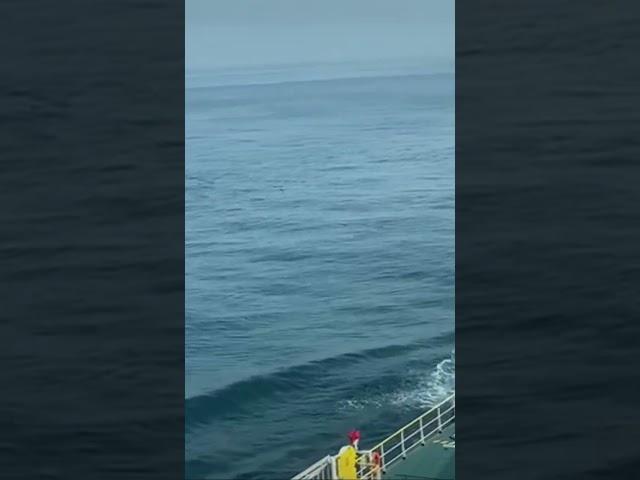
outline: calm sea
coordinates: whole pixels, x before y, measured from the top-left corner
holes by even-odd
[[[186,96],[186,473],[188,479],[287,478],[343,444],[348,429],[361,429],[363,447],[372,444],[454,389],[454,75],[431,75],[414,71],[377,71],[365,68],[334,72],[308,67],[196,72],[188,77]]]

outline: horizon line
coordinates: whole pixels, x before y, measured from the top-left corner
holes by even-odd
[[[385,79],[414,77],[429,77],[455,75],[455,70],[450,71],[426,72],[417,73],[413,72],[388,74],[387,75],[379,73],[365,74],[357,76],[352,75],[344,76],[335,76],[320,78],[313,78],[285,80],[259,81],[243,83],[215,83],[206,85],[188,86],[188,82],[185,81],[185,90],[196,90],[212,88],[239,87],[277,85],[283,84],[302,83],[325,82],[340,80],[351,80],[381,78]]]

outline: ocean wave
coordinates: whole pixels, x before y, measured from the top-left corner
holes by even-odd
[[[425,379],[421,380],[415,388],[408,391],[397,393],[392,400],[393,405],[404,406],[412,408],[428,408],[440,402],[450,395],[455,392],[455,349],[451,354],[451,356],[440,361]]]
[[[338,405],[338,411],[349,411],[376,408],[386,408],[391,407],[405,409],[425,409],[437,404],[455,391],[455,349],[450,356],[439,361],[434,368],[425,375],[424,371],[408,373],[409,380],[401,387],[392,392],[361,398],[353,398],[340,401]]]
[[[276,398],[286,395],[288,401],[296,400],[295,391],[305,391],[304,397],[312,396],[311,392],[320,390],[335,391],[338,385],[344,384],[345,364],[352,371],[361,369],[361,364],[366,364],[374,360],[399,356],[424,347],[424,342],[401,345],[393,345],[365,350],[358,352],[339,355],[295,366],[265,375],[256,376],[236,382],[213,392],[185,399],[186,431],[217,418],[227,416],[239,416],[252,414],[255,403]]]

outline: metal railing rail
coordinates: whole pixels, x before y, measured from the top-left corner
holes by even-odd
[[[291,479],[294,480],[332,480],[337,479],[336,461],[334,456],[328,455],[315,463]]]
[[[424,445],[426,441],[455,421],[455,394],[453,394],[388,437],[369,450],[358,450],[358,462],[359,466],[358,475],[358,480],[379,480],[386,469],[401,458],[405,458],[408,453],[419,445]],[[329,455],[325,457],[291,479],[293,480],[337,480],[336,456]]]
[[[406,458],[407,454],[419,445],[423,445],[433,436],[455,421],[455,394],[452,394],[441,402],[397,431],[392,434],[371,449],[361,452],[365,460],[358,472],[358,480],[372,480],[381,478],[381,476],[389,467],[402,458]],[[374,456],[378,456],[378,462],[374,461]]]

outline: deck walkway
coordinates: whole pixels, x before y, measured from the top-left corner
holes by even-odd
[[[442,433],[436,435],[428,440],[424,446],[419,445],[409,452],[406,459],[401,459],[394,463],[383,476],[383,480],[455,480],[455,424],[451,424],[444,429]]]

